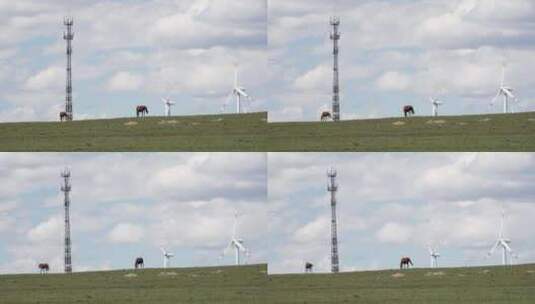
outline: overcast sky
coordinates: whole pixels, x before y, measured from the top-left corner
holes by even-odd
[[[63,197],[59,189],[61,182],[60,172],[67,164],[72,170],[72,223],[74,271],[129,268],[137,255],[145,257],[147,267],[161,267],[162,258],[158,248],[162,245],[176,254],[171,264],[178,267],[203,266],[234,263],[232,254],[220,261],[219,256],[231,237],[234,211],[241,212],[239,233],[251,251],[250,263],[269,263],[270,273],[302,272],[305,260],[314,263],[317,271],[330,271],[330,209],[326,171],[331,165],[338,169],[338,215],[341,269],[345,271],[396,268],[402,255],[411,256],[418,268],[429,266],[428,244],[439,245],[440,265],[450,267],[501,263],[500,255],[485,257],[497,236],[502,206],[506,212],[505,234],[517,256],[516,263],[535,263],[535,230],[532,225],[535,214],[535,155],[518,153],[268,153],[76,153],[66,154],[0,153],[0,273],[35,272],[37,262],[50,262],[53,271],[62,271],[63,251]]]
[[[329,106],[331,98],[332,48],[329,38],[329,17],[334,14],[341,17],[340,66],[342,119],[397,116],[404,104],[414,104],[417,114],[431,114],[430,95],[437,96],[446,102],[439,112],[444,114],[483,113],[499,111],[501,106],[488,107],[501,79],[501,64],[507,62],[507,83],[515,88],[519,101],[512,106],[514,111],[535,110],[535,80],[531,75],[535,67],[535,2],[528,0],[503,1],[489,0],[375,0],[291,0],[238,0],[137,0],[133,1],[45,0],[0,0],[0,121],[55,120],[64,102],[65,62],[62,17],[70,14],[75,18],[74,63],[74,110],[76,118],[113,117],[131,115],[136,104],[148,104],[152,114],[163,114],[164,108],[160,98],[168,95],[177,101],[173,114],[219,113],[232,87],[234,64],[239,63],[242,84],[254,98],[249,111],[269,110],[271,120],[318,120],[318,112]]]
[[[330,106],[332,86],[332,43],[329,39],[329,17],[334,14],[341,17],[340,61],[341,105],[342,118],[400,116],[402,105],[414,104],[417,114],[431,115],[430,95],[436,95],[446,103],[439,111],[443,114],[483,113],[501,110],[500,106],[488,107],[496,92],[501,76],[501,66],[504,61],[508,64],[506,81],[515,88],[520,102],[512,106],[515,111],[535,110],[535,79],[531,76],[535,65],[535,2],[528,0],[503,1],[491,0],[359,0],[293,0],[270,0],[269,4],[268,37],[270,67],[275,77],[271,79],[270,120],[317,120],[322,109]]]
[[[429,267],[430,259],[426,248],[428,244],[439,245],[439,265],[448,267],[490,264],[501,264],[501,255],[497,251],[490,259],[486,256],[497,237],[502,207],[506,210],[505,236],[512,240],[511,246],[518,256],[516,263],[535,263],[535,231],[533,223],[535,216],[535,155],[512,153],[508,154],[492,153],[471,154],[455,153],[270,153],[268,159],[268,198],[270,210],[269,269],[270,273],[291,272],[302,272],[306,261],[312,262],[318,271],[330,271],[330,200],[326,187],[327,183],[326,170],[333,165],[338,171],[338,229],[340,262],[342,271],[356,270],[387,269],[399,267],[399,258],[404,255],[412,257],[417,267]]]
[[[177,102],[173,114],[219,113],[232,89],[235,65],[239,65],[242,83],[255,99],[249,106],[250,112],[264,109],[264,89],[266,62],[266,15],[266,0],[137,0],[133,1],[45,0],[0,0],[0,121],[41,120],[56,120],[65,99],[65,49],[63,17],[68,14],[74,17],[73,66],[74,110],[75,118],[113,117],[131,115],[137,104],[148,104],[151,114],[164,115],[164,106],[160,98],[168,95]]]
[[[158,247],[163,246],[177,255],[170,262],[177,267],[234,264],[234,256],[230,255],[223,259],[218,259],[231,238],[235,211],[241,213],[238,231],[250,251],[249,263],[266,262],[265,250],[268,222],[266,207],[266,153],[213,153],[133,154],[110,153],[99,154],[9,153],[0,155],[0,273],[36,272],[37,263],[48,262],[54,272],[63,271],[63,197],[60,191],[61,180],[60,173],[64,166],[70,166],[72,173],[71,217],[73,252],[73,267],[75,271],[131,268],[136,256],[145,257],[145,267],[161,267],[163,258]]]

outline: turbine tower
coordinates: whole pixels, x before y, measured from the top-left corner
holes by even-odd
[[[438,252],[438,248],[434,247],[433,248],[430,244],[428,247],[428,249],[430,256],[430,267],[433,268],[438,268],[438,258],[440,257],[440,253]]]
[[[511,242],[510,240],[504,237],[504,228],[505,214],[505,210],[502,209],[502,212],[499,232],[498,237],[494,245],[488,253],[488,256],[491,256],[498,247],[501,247],[502,251],[502,265],[513,265],[513,252],[509,245]]]
[[[504,114],[509,113],[509,102],[512,101],[516,101],[517,99],[515,95],[513,93],[514,89],[509,86],[505,85],[505,71],[506,67],[503,63],[502,70],[502,77],[501,81],[500,86],[496,95],[491,102],[491,105],[494,105],[495,101],[501,96],[503,96],[503,110]]]
[[[443,103],[442,101],[437,99],[431,96],[430,101],[432,105],[432,116],[434,117],[438,116],[438,109]]]
[[[336,207],[336,193],[338,189],[338,185],[336,183],[336,179],[337,173],[334,168],[330,168],[327,172],[328,180],[328,184],[327,189],[331,195],[331,272],[336,273],[340,272],[339,271],[338,243],[337,234],[337,230]]]
[[[61,191],[64,192],[64,197],[65,219],[65,238],[64,242],[65,247],[64,258],[64,269],[65,273],[72,273],[71,248],[70,225],[70,198],[69,194],[71,190],[70,177],[70,172],[68,168],[65,168],[63,172],[61,172],[61,176],[63,179],[64,184],[61,187]]]
[[[340,33],[338,32],[338,28],[340,24],[340,18],[335,16],[336,17],[331,17],[330,22],[331,27],[332,25],[332,30],[330,38],[333,42],[333,90],[332,111],[333,121],[339,121],[340,119],[339,89],[339,79],[338,58],[339,50],[338,46],[338,42],[340,38]]]
[[[233,228],[233,232],[231,240],[226,248],[225,248],[221,257],[223,257],[232,249],[234,249],[235,253],[235,262],[236,266],[241,264],[241,260],[240,260],[242,251],[247,257],[249,252],[248,250],[244,245],[243,239],[237,237],[238,214],[239,213],[235,212],[235,219]]]
[[[174,254],[166,251],[162,246],[160,249],[162,251],[163,257],[163,268],[166,269],[169,265],[170,258],[174,257]]]
[[[73,24],[73,17],[64,17],[64,24],[67,28],[67,30],[64,34],[64,40],[66,40],[67,46],[66,52],[67,56],[67,66],[66,70],[67,74],[66,81],[66,97],[65,112],[67,115],[67,120],[71,121],[73,120],[72,97],[72,69],[71,65],[72,55],[72,41],[74,37],[74,34],[72,30]]]

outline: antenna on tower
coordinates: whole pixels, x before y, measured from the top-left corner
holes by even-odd
[[[333,42],[333,92],[332,109],[333,121],[340,121],[340,114],[339,91],[339,80],[338,57],[339,51],[338,42],[340,39],[340,34],[338,30],[340,23],[340,18],[336,16],[330,17],[330,25],[332,26],[332,30],[330,38]]]
[[[337,230],[336,207],[336,193],[338,189],[336,182],[337,171],[332,167],[327,171],[328,181],[327,189],[331,194],[331,272],[336,273],[340,272],[339,271],[338,243],[337,234]]]
[[[71,176],[70,171],[67,167],[61,172],[61,176],[63,179],[63,184],[61,187],[61,191],[64,192],[65,221],[65,248],[64,265],[64,269],[65,273],[72,273],[71,248],[70,225],[70,198],[69,194],[71,190],[70,177]]]
[[[64,33],[63,37],[66,42],[67,46],[66,50],[67,58],[67,66],[66,70],[67,74],[66,79],[66,97],[65,112],[67,116],[67,120],[71,121],[73,120],[72,97],[72,64],[71,66],[72,58],[72,41],[74,37],[74,32],[72,31],[73,23],[73,17],[64,17],[64,24],[68,30]]]

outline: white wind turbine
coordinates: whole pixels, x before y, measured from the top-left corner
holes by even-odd
[[[163,267],[164,269],[168,267],[170,258],[174,257],[174,254],[172,253],[167,252],[164,248],[161,247],[160,250],[162,251],[163,257]]]
[[[239,85],[238,74],[238,69],[236,66],[235,70],[234,81],[234,85],[232,90],[227,99],[227,101],[223,107],[224,108],[225,108],[230,98],[233,96],[236,98],[236,113],[240,114],[240,113],[244,112],[243,107],[243,101],[246,100],[251,100],[251,98],[246,91],[245,88]]]
[[[438,248],[430,245],[428,245],[428,251],[430,255],[430,267],[433,268],[438,268],[438,258],[440,257],[440,253],[438,252]]]
[[[234,249],[235,253],[235,264],[240,266],[241,262],[241,252],[243,252],[247,258],[248,254],[248,249],[244,246],[243,241],[244,240],[238,237],[237,236],[238,214],[239,213],[235,212],[235,218],[232,237],[229,243],[223,252],[222,257],[226,255],[230,250]]]
[[[168,97],[166,98],[162,98],[163,103],[164,101],[165,111],[165,116],[171,116],[171,108],[174,104],[175,106],[175,102],[173,101]]]
[[[511,242],[510,240],[504,237],[504,228],[505,214],[505,210],[502,209],[502,213],[498,237],[494,245],[488,253],[488,256],[491,256],[498,247],[501,247],[502,251],[502,265],[513,265],[513,252],[509,245]]]
[[[433,97],[430,97],[430,101],[432,105],[432,114],[434,117],[438,116],[438,109],[443,103],[444,102]]]
[[[491,106],[493,106],[497,99],[501,96],[503,96],[503,112],[508,114],[509,110],[509,102],[512,101],[516,101],[517,99],[515,95],[513,93],[514,89],[509,86],[505,85],[505,71],[506,67],[503,63],[502,70],[502,76],[500,86],[496,95],[492,100],[491,102]]]

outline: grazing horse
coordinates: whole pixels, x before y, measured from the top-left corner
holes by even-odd
[[[49,269],[49,264],[47,263],[40,263],[38,266],[39,269],[41,274],[48,273]]]
[[[136,108],[136,116],[139,117],[140,117],[140,113],[143,118],[146,115],[144,114],[149,114],[149,112],[147,106],[143,105],[138,105]]]
[[[137,257],[135,261],[135,269],[142,268],[144,268],[144,261],[142,257]]]
[[[406,117],[410,115],[414,115],[415,113],[414,107],[411,105],[407,105],[403,107],[404,116]]]
[[[408,270],[409,266],[413,266],[413,263],[411,259],[409,258],[411,257],[402,257],[400,263],[400,269],[403,269],[404,267],[405,266]]]
[[[310,273],[313,272],[313,264],[309,262],[306,262],[305,265],[305,271],[306,273]]]
[[[332,119],[331,113],[328,111],[323,111],[321,114],[321,118],[320,116],[321,121],[326,121]]]
[[[67,113],[68,112],[63,111],[59,113],[59,117],[61,122],[66,121],[68,120],[69,116]]]

